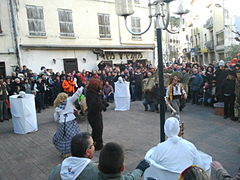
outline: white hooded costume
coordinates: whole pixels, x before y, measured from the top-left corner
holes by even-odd
[[[206,170],[206,171],[210,169],[210,165],[212,158],[208,155],[204,153],[198,151],[194,145],[190,142],[178,136],[180,130],[179,126],[179,122],[175,117],[171,117],[166,120],[164,127],[164,131],[168,139],[165,141],[150,149],[146,154],[145,159],[149,161],[151,165],[149,170],[145,172],[144,180],[146,176],[151,175],[151,177],[166,178],[169,180],[176,179],[181,172],[188,167],[192,165],[196,165]],[[158,169],[162,171],[164,175],[155,175],[154,177],[154,172],[160,172],[155,170]],[[151,166],[155,169],[151,173]]]
[[[117,82],[115,82],[115,90],[114,97],[115,107],[115,111],[125,111],[130,109],[130,95],[129,82],[123,81],[122,77],[119,77]]]
[[[67,158],[62,162],[61,169],[60,173],[62,180],[75,180],[82,172],[85,168],[90,162],[91,160],[87,158],[86,158],[71,157]]]

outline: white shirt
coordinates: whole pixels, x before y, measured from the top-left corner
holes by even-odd
[[[82,93],[83,88],[81,87],[82,88],[78,88],[78,89],[73,95],[73,96],[67,98],[67,103],[65,109],[62,109],[58,107],[55,108],[54,119],[56,121],[60,121],[58,122],[63,123],[65,120],[65,114],[67,114],[66,118],[66,122],[74,120],[76,118],[74,114],[74,103]]]
[[[173,87],[173,96],[182,95],[186,94],[185,90],[182,88],[180,83],[179,83],[174,86]],[[166,95],[167,98],[169,98],[170,94],[170,84],[167,88]]]

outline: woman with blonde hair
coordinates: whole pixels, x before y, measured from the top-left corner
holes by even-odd
[[[74,103],[79,97],[82,93],[84,87],[80,87],[70,98],[66,93],[59,93],[54,102],[55,111],[54,114],[54,120],[59,122],[59,126],[56,132],[53,137],[53,144],[55,145],[56,149],[62,153],[62,155],[66,155],[70,153],[71,151],[71,140],[73,136],[80,133],[80,129],[75,119],[76,118],[74,114]]]
[[[195,165],[191,165],[182,172],[179,177],[178,180],[210,180],[210,179],[206,172],[201,168]]]

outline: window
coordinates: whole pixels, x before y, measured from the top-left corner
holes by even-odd
[[[205,32],[204,37],[205,42],[207,42],[207,34]]]
[[[29,35],[38,36],[46,36],[44,21],[43,7],[37,6],[26,6],[27,15],[28,21]]]
[[[0,34],[3,32],[1,26],[1,20],[0,23]]]
[[[135,5],[136,4],[139,4],[140,3],[139,0],[134,0]]]
[[[219,46],[220,45],[224,45],[224,32],[222,32],[217,34],[216,33],[217,45]]]
[[[60,36],[74,37],[75,36],[74,34],[73,23],[72,14],[72,10],[62,9],[58,9],[59,20],[60,32]]]
[[[109,14],[98,14],[99,31],[99,37],[102,38],[111,38],[110,23],[110,21]]]
[[[139,17],[132,17],[131,19],[132,31],[135,32],[141,32],[141,28],[140,19]],[[142,40],[141,39],[141,35],[132,35],[132,39]]]

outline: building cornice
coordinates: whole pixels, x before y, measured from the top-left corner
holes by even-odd
[[[67,50],[76,49],[74,50],[79,49],[154,49],[155,47],[155,45],[154,44],[138,45],[49,45],[37,44],[39,45],[31,44],[20,44],[20,48],[25,49],[39,49],[58,50],[56,49],[60,50],[65,49],[63,50],[69,49]]]

